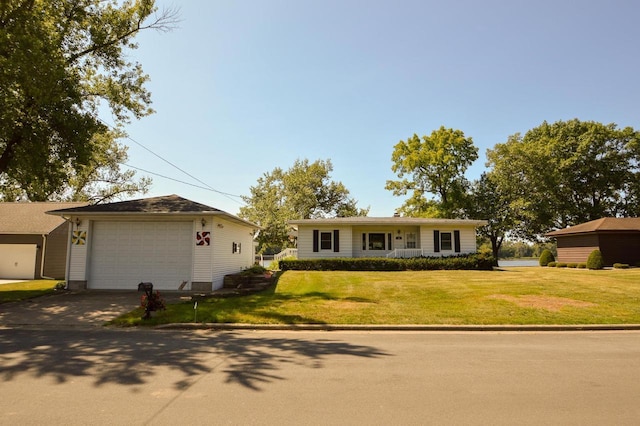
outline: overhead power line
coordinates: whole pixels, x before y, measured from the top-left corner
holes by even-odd
[[[153,172],[136,167],[129,164],[123,163],[125,166],[157,176],[194,187],[207,190],[229,197],[234,197],[241,198],[240,195],[233,194],[218,190],[208,184],[170,161],[166,159],[130,136],[126,134],[126,138],[161,160],[198,182],[203,186],[193,184]],[[114,126],[111,125],[98,117],[98,120],[110,128],[115,130]],[[238,202],[238,200],[231,198],[234,201]]]
[[[138,167],[132,165],[127,163],[120,163],[123,165],[130,168],[159,177],[190,186],[201,189],[217,193],[227,197],[236,197],[241,198],[241,196],[231,194],[216,190],[212,188],[194,184],[154,172]],[[239,201],[233,198],[229,198],[234,201],[239,202]]]

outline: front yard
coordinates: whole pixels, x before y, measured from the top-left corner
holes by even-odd
[[[209,323],[301,324],[441,324],[456,325],[479,324],[640,324],[640,269],[589,271],[591,270],[524,267],[490,271],[353,272],[318,272],[290,271],[283,273],[275,287],[254,295],[222,299],[212,298],[200,300],[195,311],[193,302],[168,305],[166,311],[156,312],[151,320],[140,321],[142,313],[139,308],[111,322],[117,325],[127,325],[200,322]]]

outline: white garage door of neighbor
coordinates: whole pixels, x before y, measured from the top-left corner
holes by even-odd
[[[0,244],[0,278],[5,279],[34,279],[35,275],[35,270],[37,249],[37,245],[33,244]]]
[[[93,226],[91,242],[89,282],[88,287],[92,289],[120,289],[135,290],[139,282],[152,282],[155,289],[177,290],[182,282],[191,280],[193,240],[193,222],[106,222],[96,221]]]

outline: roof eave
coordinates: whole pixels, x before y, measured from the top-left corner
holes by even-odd
[[[250,222],[236,216],[219,210],[184,212],[130,212],[122,211],[112,212],[106,211],[102,212],[66,211],[59,210],[46,212],[47,214],[56,215],[66,218],[73,217],[114,217],[118,216],[123,217],[139,217],[143,216],[160,217],[182,217],[213,216],[219,216],[233,222],[237,223],[256,229],[263,229],[258,225]]]

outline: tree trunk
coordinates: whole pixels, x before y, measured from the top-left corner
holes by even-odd
[[[6,146],[5,149],[0,156],[0,174],[6,173],[9,167],[9,165],[12,160],[14,156],[14,151],[16,147],[20,144],[21,139],[19,135],[14,135],[9,141]]]

